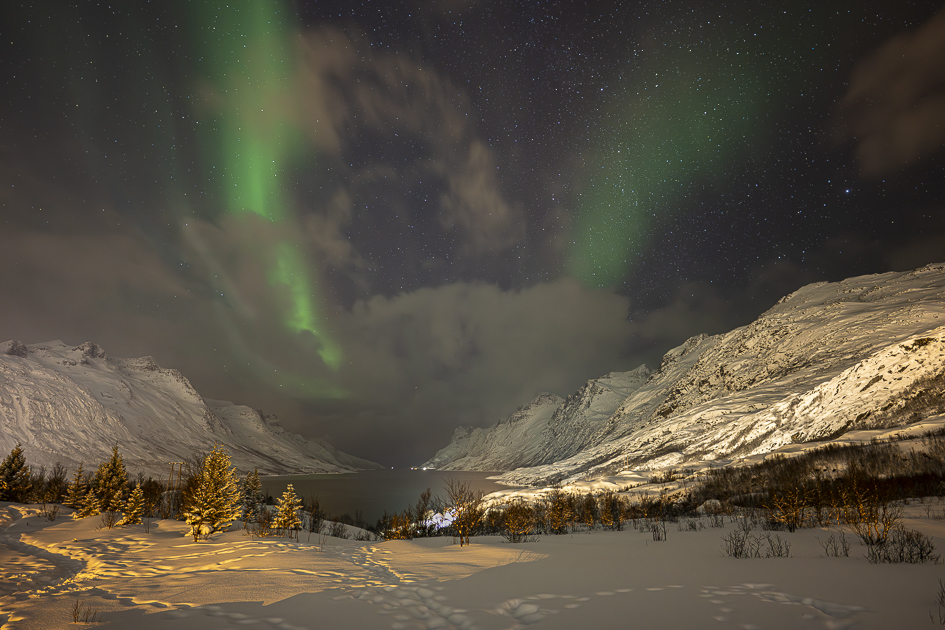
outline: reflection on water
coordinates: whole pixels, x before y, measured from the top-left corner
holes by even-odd
[[[307,501],[316,496],[321,508],[336,516],[345,513],[353,516],[359,509],[368,523],[374,524],[385,510],[389,513],[401,512],[409,506],[415,506],[422,491],[430,488],[433,495],[446,499],[445,480],[449,478],[465,481],[485,494],[509,487],[487,479],[497,472],[441,471],[434,470],[386,469],[344,474],[318,474],[287,476],[270,476],[261,478],[263,490],[275,500],[285,491],[287,484],[292,483],[297,495]]]

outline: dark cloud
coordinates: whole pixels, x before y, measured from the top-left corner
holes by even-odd
[[[854,69],[848,89],[840,104],[841,123],[837,132],[842,139],[855,141],[858,160],[866,176],[882,176],[897,172],[941,150],[945,142],[945,11],[941,11],[919,28],[895,36],[874,53],[861,61]]]
[[[152,340],[158,339],[179,352],[191,344],[203,350],[203,344],[194,342],[204,336],[200,328],[191,328],[188,314],[202,310],[195,286],[172,271],[147,240],[133,230],[112,229],[96,222],[90,231],[44,231],[8,225],[4,233],[4,247],[0,248],[0,284],[7,293],[3,309],[3,328],[6,334],[28,343],[60,338],[67,342],[95,341],[114,354],[154,354],[157,350]],[[104,213],[110,218],[121,222],[114,214]]]
[[[299,38],[300,59],[297,86],[299,122],[318,146],[348,160],[350,196],[355,198],[366,183],[382,180],[420,186],[424,177],[444,182],[438,197],[436,224],[445,233],[460,236],[461,251],[472,254],[506,249],[514,245],[525,232],[523,211],[508,202],[499,187],[495,155],[478,136],[471,115],[473,110],[467,96],[433,68],[420,63],[407,54],[375,51],[365,37],[331,28],[308,31]],[[351,219],[347,214],[327,231],[336,231]],[[371,140],[368,148],[358,145],[365,138]],[[396,206],[392,203],[385,209],[392,212]]]
[[[448,438],[456,424],[492,424],[544,390],[568,395],[591,375],[634,367],[630,353],[632,326],[627,320],[628,300],[611,292],[587,289],[571,278],[508,292],[485,283],[457,283],[434,288],[424,288],[392,297],[376,297],[356,303],[351,311],[336,326],[347,357],[338,377],[360,409],[348,412],[373,417],[377,420],[326,429],[345,444],[361,442],[379,458],[388,437],[382,418],[396,418],[396,431],[411,435],[416,444],[403,445],[416,459],[424,456]],[[376,430],[377,443],[369,434]]]

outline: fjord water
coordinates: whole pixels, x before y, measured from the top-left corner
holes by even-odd
[[[356,510],[360,510],[367,522],[373,525],[385,510],[389,513],[399,513],[409,506],[414,506],[422,492],[429,487],[433,496],[446,497],[446,480],[450,478],[469,483],[472,488],[480,490],[485,494],[509,487],[497,483],[486,478],[501,473],[489,472],[395,469],[382,469],[343,474],[318,474],[287,476],[269,476],[260,478],[263,490],[275,500],[285,491],[287,484],[293,484],[296,495],[308,501],[313,497],[317,497],[321,509],[333,515],[347,514],[354,516]]]

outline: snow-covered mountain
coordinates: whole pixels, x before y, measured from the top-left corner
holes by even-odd
[[[660,467],[690,461],[737,457],[768,452],[790,443],[820,440],[889,420],[877,418],[903,402],[903,395],[922,378],[945,376],[945,264],[935,264],[913,271],[864,276],[833,283],[814,283],[787,296],[752,323],[722,335],[693,337],[664,356],[658,370],[649,375],[643,367],[629,374],[648,375],[643,383],[627,388],[625,399],[614,404],[615,389],[595,391],[591,381],[567,401],[582,400],[581,405],[563,403],[537,435],[533,432],[517,443],[510,434],[501,439],[480,438],[481,450],[454,441],[426,464],[432,467],[511,471],[500,478],[507,483],[528,485],[591,477],[633,467]],[[580,409],[598,409],[607,419],[595,420]],[[456,431],[460,437],[484,430]],[[499,432],[501,424],[484,432]],[[531,454],[541,452],[540,462]]]
[[[458,427],[449,444],[422,466],[448,470],[477,470],[498,471],[525,466],[548,464],[577,453],[587,446],[601,423],[607,420],[630,394],[644,384],[650,372],[644,365],[630,372],[609,374],[601,378],[587,381],[583,387],[566,399],[547,393],[540,395],[530,403],[519,408],[506,420],[486,429]]]
[[[57,461],[72,470],[82,461],[87,469],[106,459],[116,443],[129,470],[168,475],[169,462],[185,461],[220,444],[226,447],[239,471],[257,468],[265,474],[291,473],[342,472],[381,466],[341,452],[324,442],[309,441],[282,428],[274,416],[264,416],[261,411],[229,402],[203,399],[178,370],[160,368],[151,357],[127,359],[107,357],[101,347],[88,341],[76,347],[57,341],[27,345],[17,341],[0,342],[0,453],[6,454],[18,443],[22,443],[29,464],[50,466]]]

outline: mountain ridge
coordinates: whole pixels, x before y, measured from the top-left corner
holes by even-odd
[[[551,460],[536,464],[509,455],[528,448],[511,442],[484,462],[483,453],[468,452],[462,462],[444,457],[428,463],[447,468],[472,462],[505,464],[506,468],[477,468],[507,471],[497,479],[511,485],[537,485],[588,478],[629,468],[656,467],[700,459],[730,458],[770,451],[792,440],[808,441],[865,426],[874,413],[918,380],[943,374],[945,360],[945,264],[939,263],[908,272],[892,272],[807,285],[782,298],[753,322],[720,335],[696,335],[665,354],[658,369],[624,399],[607,418],[596,423],[592,434],[579,436],[580,449],[544,453]],[[549,422],[546,431],[564,430]]]
[[[160,367],[152,357],[110,358],[99,345],[88,341],[73,347],[59,340],[32,345],[13,340],[0,343],[0,423],[5,428],[0,437],[0,451],[9,452],[17,442],[23,445],[31,464],[51,466],[58,461],[71,470],[83,463],[88,468],[107,458],[116,443],[129,470],[165,475],[170,461],[185,461],[220,444],[229,450],[233,463],[241,470],[256,468],[264,474],[334,473],[381,467],[377,464],[339,451],[326,442],[309,440],[285,430],[274,416],[246,406],[201,397],[187,378],[176,369]]]

